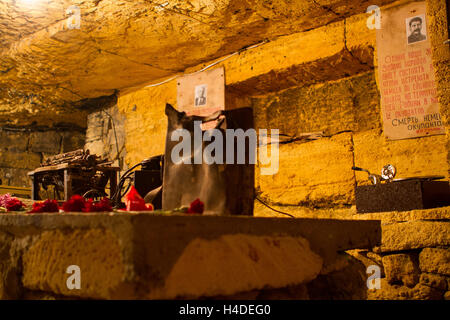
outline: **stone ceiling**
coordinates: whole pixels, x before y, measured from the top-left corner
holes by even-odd
[[[54,0],[0,0],[0,124],[17,126],[32,124],[70,123],[85,126],[85,113],[79,111],[85,102],[95,98],[111,95],[122,89],[156,80],[182,71],[188,67],[198,65],[267,39],[315,28],[358,13],[363,13],[369,5],[391,1],[339,0],[194,0],[190,1],[174,0],[80,0],[76,1]],[[66,11],[72,5],[79,7],[81,13],[80,28],[69,28],[67,24],[75,22]]]

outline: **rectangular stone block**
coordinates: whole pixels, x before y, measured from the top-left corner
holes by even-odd
[[[102,299],[130,299],[149,298],[154,299],[195,298],[207,296],[234,295],[240,292],[269,288],[278,288],[310,281],[320,273],[323,261],[333,261],[340,251],[358,247],[368,248],[380,243],[380,226],[378,221],[349,221],[271,218],[201,216],[119,213],[68,213],[58,214],[0,214],[0,230],[6,230],[14,237],[20,239],[26,235],[28,239],[21,242],[23,246],[23,272],[22,282],[27,290],[41,291],[56,295]],[[78,281],[72,276],[78,267],[80,272],[80,289],[69,289]]]
[[[359,186],[356,187],[356,205],[357,211],[361,213],[372,212],[405,211],[417,209],[425,209],[437,207],[442,207],[450,205],[450,186],[448,181],[431,181],[409,180],[403,181],[396,181],[389,183],[380,183],[375,185]]]
[[[281,133],[293,136],[308,132],[322,131],[327,135],[335,134],[345,130],[352,130],[353,132],[381,127],[379,116],[379,96],[373,71],[335,81],[330,81],[315,85],[292,88],[263,96],[258,96],[251,99],[255,117],[255,127],[265,129],[279,129]]]
[[[425,248],[429,247],[446,246],[450,246],[450,222],[446,221],[410,221],[407,222],[382,225],[382,242],[381,246],[374,249],[377,252],[389,252]]]
[[[4,130],[0,129],[0,149],[4,149],[9,151],[18,152],[23,152],[27,150],[29,137],[29,132],[23,132],[17,131],[19,132]]]
[[[318,140],[304,143],[292,143],[279,145],[279,172],[273,175],[259,175],[260,166],[256,170],[256,185],[261,192],[262,198],[268,199],[270,203],[276,203],[286,205],[302,205],[319,207],[323,206],[327,207],[347,204],[351,204],[354,200],[354,174],[351,169],[353,161],[351,133],[343,133],[329,138],[322,138]]]
[[[39,152],[51,154],[56,154],[60,153],[61,149],[61,140],[62,138],[60,133],[56,131],[45,131],[43,132],[32,132],[30,136],[30,141],[29,150],[35,152]]]
[[[41,159],[40,154],[32,152],[17,152],[1,151],[0,149],[0,167],[9,168],[33,169],[34,169],[40,165]]]
[[[442,208],[425,209],[421,210],[401,211],[380,212],[374,213],[357,214],[352,216],[353,219],[368,220],[381,220],[382,225],[385,224],[390,224],[394,223],[411,221],[424,220],[450,220],[450,207],[440,207]]]
[[[89,230],[74,230],[65,233],[60,230],[46,231],[37,236],[31,245],[25,252],[23,256],[23,273],[22,282],[24,287],[30,289],[38,291],[50,291],[55,294],[105,299],[117,297],[127,289],[123,284],[125,268],[119,240],[110,230],[98,229],[94,228]],[[77,287],[77,281],[75,277],[79,278],[79,287]]]
[[[83,148],[85,143],[85,134],[81,132],[75,131],[69,131],[67,132],[63,132],[62,135],[62,152],[64,153],[77,150]]]
[[[31,187],[31,181],[28,175],[26,174],[30,171],[29,169],[11,168],[6,168],[0,167],[0,178],[2,181],[3,185],[7,185],[10,186],[27,188]]]
[[[164,112],[165,104],[160,102],[163,101],[172,104],[176,109],[176,101],[177,93],[175,80],[160,86],[141,89],[133,92],[120,94],[118,98],[118,111],[126,114],[124,126],[125,130],[125,143],[126,155],[125,162],[130,166],[142,161],[144,159],[164,153],[164,146],[167,128],[167,118]]]

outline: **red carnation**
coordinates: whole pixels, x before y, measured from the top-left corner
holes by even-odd
[[[18,198],[13,197],[12,198],[10,194],[3,194],[5,195],[0,195],[0,207],[4,208],[7,211],[18,211],[22,210],[25,206]]]
[[[110,202],[108,198],[104,197],[100,202],[94,203],[93,199],[89,199],[89,200],[85,202],[85,206],[83,210],[83,212],[101,212],[112,211],[112,207]]]
[[[24,206],[24,205],[20,200],[16,198],[12,198],[12,199],[8,201],[5,205],[6,209],[9,211],[20,211]]]
[[[58,203],[56,200],[52,200],[48,199],[42,202],[37,202],[33,203],[33,207],[31,211],[28,212],[30,213],[34,213],[55,212],[59,212],[59,208]]]
[[[194,214],[202,214],[204,210],[204,203],[202,202],[197,198],[191,203],[189,208],[187,211],[187,213]]]
[[[73,195],[68,201],[64,202],[62,206],[62,210],[66,212],[82,212],[85,207],[86,200],[81,196],[79,195]]]

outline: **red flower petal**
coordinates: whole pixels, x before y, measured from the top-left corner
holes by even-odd
[[[42,202],[37,202],[33,203],[33,207],[31,211],[28,212],[30,213],[34,213],[53,212],[59,212],[59,208],[58,203],[56,200],[52,200],[48,199]]]
[[[200,201],[201,200],[197,198],[191,203],[189,208],[187,211],[187,213],[196,214],[202,214],[204,210],[204,203]]]
[[[62,206],[62,210],[66,212],[82,212],[85,207],[86,200],[81,196],[79,195],[73,195],[68,201],[64,202]]]

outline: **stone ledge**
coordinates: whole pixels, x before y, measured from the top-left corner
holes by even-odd
[[[309,282],[318,276],[324,264],[334,260],[341,251],[357,248],[364,249],[380,244],[381,233],[379,221],[358,221],[301,219],[175,215],[104,213],[92,214],[67,213],[63,214],[0,214],[0,232],[9,233],[9,247],[18,249],[10,250],[10,256],[21,257],[23,274],[21,280],[25,290],[50,293],[56,295],[103,299],[155,299],[192,298],[214,296],[227,296],[253,290],[285,288]],[[81,290],[67,290],[65,269],[72,264],[81,266]],[[0,267],[0,281],[8,283],[3,271]]]
[[[450,220],[450,206],[445,207],[426,209],[422,209],[407,211],[401,211],[381,212],[373,213],[355,214],[350,218],[361,220],[381,220],[382,225],[391,224],[401,222],[423,220]]]
[[[382,246],[374,248],[374,252],[392,252],[415,249],[427,248],[427,247],[450,246],[450,221],[419,221],[421,220],[384,225],[382,228]]]

